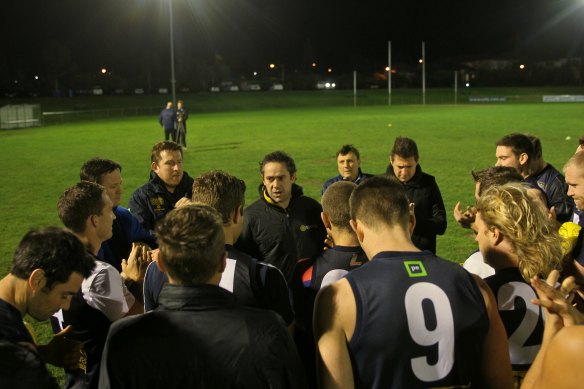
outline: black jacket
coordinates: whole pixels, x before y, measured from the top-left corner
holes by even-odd
[[[574,201],[571,197],[567,195],[568,186],[565,182],[565,179],[558,170],[554,168],[550,163],[545,168],[536,174],[530,176],[525,180],[528,182],[544,191],[547,201],[547,207],[550,208],[553,206],[555,211],[556,217],[559,222],[563,222],[570,221],[575,209]]]
[[[174,193],[169,192],[166,188],[164,182],[159,178],[157,174],[152,171],[150,173],[150,180],[145,184],[134,191],[128,203],[128,208],[136,217],[146,231],[152,231],[157,221],[161,219],[169,212],[173,209],[177,201],[184,197],[192,198],[192,190],[193,180],[185,171],[181,181],[175,189]]]
[[[299,259],[316,256],[322,252],[326,232],[320,216],[322,209],[321,205],[315,200],[304,195],[301,186],[293,184],[292,191],[292,197],[288,208],[284,209],[276,204],[272,204],[265,199],[263,184],[259,187],[260,199],[244,209],[244,224],[242,232],[236,244],[236,248],[255,258],[278,267],[284,275],[288,283],[291,282],[295,266]]]
[[[413,243],[421,250],[428,250],[435,254],[436,252],[436,235],[443,235],[447,227],[446,212],[442,197],[439,189],[434,177],[428,174],[422,172],[421,166],[418,164],[414,175],[411,180],[403,184],[407,193],[408,201],[415,203],[415,211],[416,225],[413,232],[412,239]],[[387,175],[395,176],[391,163],[386,170]]]
[[[281,319],[273,312],[238,306],[231,293],[215,285],[198,284],[193,286],[164,285],[160,297],[160,306],[154,311],[141,315],[121,319],[112,325],[104,351],[100,376],[100,388],[306,388],[305,379],[295,347]]]

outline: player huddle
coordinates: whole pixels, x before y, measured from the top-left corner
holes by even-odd
[[[460,226],[475,231],[478,248],[462,266],[436,256],[436,237],[446,231],[446,212],[436,180],[420,168],[417,144],[410,138],[396,137],[385,174],[375,176],[362,172],[359,150],[346,144],[336,154],[339,175],[324,182],[321,203],[306,196],[297,183],[296,162],[283,150],[267,154],[259,164],[258,199],[246,207],[244,203],[246,183],[225,171],[214,170],[192,179],[183,169],[183,147],[172,141],[157,142],[152,149],[150,180],[132,194],[128,209],[121,206],[122,166],[111,160],[96,157],[82,165],[79,183],[65,190],[57,202],[58,215],[67,229],[53,227],[29,231],[19,244],[9,274],[0,281],[0,354],[4,362],[0,368],[0,381],[8,387],[57,387],[44,362],[66,369],[65,388],[252,387],[302,388],[533,387],[577,387],[584,378],[576,358],[584,348],[584,319],[580,289],[584,279],[584,251],[579,234],[580,209],[584,209],[584,153],[578,152],[564,165],[565,178],[543,158],[540,139],[516,132],[497,141],[497,166],[472,173],[476,186],[476,203],[464,209],[457,203],[453,216]],[[22,321],[26,313],[39,321],[50,319],[56,335],[47,345],[38,344]]]

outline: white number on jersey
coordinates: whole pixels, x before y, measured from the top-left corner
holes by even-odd
[[[524,346],[525,342],[532,334],[535,330],[541,312],[539,307],[531,303],[531,298],[537,298],[536,294],[530,286],[522,282],[510,282],[499,287],[497,295],[498,307],[499,311],[508,311],[515,310],[515,299],[519,298],[523,300],[526,307],[525,315],[517,329],[509,337],[509,351],[512,364],[531,364],[533,361],[541,345]]]
[[[411,337],[418,344],[422,346],[436,346],[438,350],[438,359],[435,365],[430,365],[426,356],[418,357],[411,359],[412,370],[417,378],[425,382],[437,381],[447,376],[450,372],[454,363],[454,321],[450,302],[445,292],[435,284],[424,282],[413,284],[405,293],[405,305],[408,324]],[[432,303],[436,320],[436,328],[432,330],[426,328],[422,304],[424,300],[428,300]]]

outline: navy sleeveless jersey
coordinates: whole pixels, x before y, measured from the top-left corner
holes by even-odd
[[[375,256],[372,261],[346,275],[356,300],[356,328],[349,345],[356,387],[371,388],[407,388],[463,386],[479,382],[482,359],[483,342],[489,327],[489,320],[481,292],[470,274],[459,265],[437,257],[428,251],[420,252],[382,252]]]
[[[537,298],[536,292],[523,278],[518,268],[514,267],[500,270],[496,274],[485,279],[486,282],[492,290],[497,302],[499,312],[509,339],[509,352],[513,370],[526,371],[533,361],[541,345],[544,328],[544,313],[540,307],[531,303],[531,299]]]
[[[319,290],[323,287],[328,285],[342,278],[349,272],[357,268],[368,261],[367,257],[360,246],[356,247],[340,246],[334,246],[333,248],[326,250],[314,260],[313,265],[306,271],[302,277],[303,286]]]

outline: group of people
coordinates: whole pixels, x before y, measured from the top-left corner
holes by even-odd
[[[186,139],[187,127],[186,123],[188,118],[188,113],[184,107],[183,100],[178,100],[176,112],[173,107],[173,102],[169,101],[161,112],[159,118],[159,122],[164,131],[165,136],[165,140],[171,140],[176,142],[182,146],[185,150],[187,148]]]
[[[61,193],[56,210],[66,229],[54,227],[30,230],[17,247],[9,274],[0,281],[0,353],[8,364],[0,366],[0,381],[12,387],[56,387],[44,363],[65,368],[67,388],[268,387],[297,388],[406,387],[576,387],[584,378],[575,363],[584,342],[582,303],[578,286],[584,283],[584,249],[578,235],[579,209],[584,209],[584,153],[578,152],[565,165],[566,179],[543,159],[540,139],[526,134],[511,134],[496,142],[497,165],[472,174],[476,184],[476,204],[463,209],[459,202],[453,212],[459,226],[475,230],[478,249],[463,266],[436,256],[436,236],[446,232],[446,211],[436,179],[422,170],[416,141],[405,137],[396,137],[385,174],[374,175],[362,172],[360,152],[352,145],[343,145],[336,154],[339,175],[324,182],[320,202],[305,195],[298,182],[295,160],[283,150],[267,153],[259,164],[258,200],[245,207],[246,182],[222,170],[209,171],[192,179],[183,168],[183,146],[165,139],[152,147],[150,180],[132,193],[127,208],[121,207],[122,165],[109,159],[93,158],[82,165],[79,182]],[[55,334],[50,344],[38,344],[23,322],[26,313],[37,320],[51,320]]]

